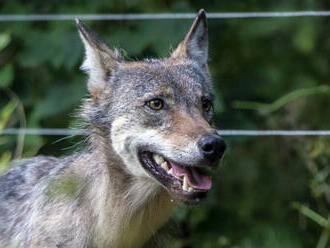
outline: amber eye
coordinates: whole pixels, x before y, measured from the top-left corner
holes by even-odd
[[[149,101],[148,100],[147,104],[151,109],[156,110],[160,110],[164,107],[164,103],[162,99],[153,99]]]
[[[203,97],[202,100],[202,106],[204,111],[207,112],[211,111],[211,110],[213,106],[212,102],[209,100]]]

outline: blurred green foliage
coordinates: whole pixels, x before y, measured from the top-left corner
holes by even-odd
[[[169,246],[178,248],[251,247],[312,247],[323,248],[328,246],[329,225],[324,221],[329,219],[330,188],[329,181],[330,139],[325,137],[225,137],[230,149],[216,177],[214,189],[210,192],[208,200],[197,207],[181,207],[174,218],[182,231],[176,235]],[[302,17],[296,18],[233,19],[209,20],[210,54],[210,68],[214,78],[217,98],[215,104],[217,127],[225,129],[329,129],[330,117],[329,79],[330,75],[330,23],[328,17]],[[18,110],[14,108],[15,100],[8,91],[15,92],[25,108],[27,128],[43,127],[64,128],[73,125],[76,121],[72,116],[82,97],[86,94],[85,75],[78,70],[83,54],[82,47],[73,21],[54,21],[50,22],[14,22],[0,23],[0,127],[22,127]],[[174,1],[138,0],[79,1],[61,2],[54,0],[45,1],[37,0],[30,1],[13,0],[0,2],[0,14],[59,14],[196,12],[200,7],[209,12],[220,12],[316,10],[330,9],[329,1],[293,0],[267,1],[263,0],[209,1],[185,0]],[[147,21],[92,21],[86,22],[112,46],[120,46],[133,59],[164,56],[180,41],[192,20],[151,20]],[[77,139],[67,139],[56,142],[62,137],[27,136],[24,143],[24,157],[39,154],[63,155],[71,152]],[[0,171],[13,156],[17,141],[16,137],[0,136]]]

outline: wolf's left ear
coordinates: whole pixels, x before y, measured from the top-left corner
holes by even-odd
[[[87,72],[89,76],[88,85],[88,90],[95,98],[105,87],[108,79],[116,68],[118,64],[122,59],[120,53],[116,51],[111,50],[98,36],[89,29],[78,19],[76,19],[76,22],[80,37],[83,42],[85,49],[85,58],[83,63],[81,69]]]
[[[203,66],[206,66],[207,61],[208,57],[208,32],[206,16],[205,11],[201,9],[195,19],[190,29],[183,40],[174,51],[171,56],[172,58],[181,57],[186,57],[196,61]]]

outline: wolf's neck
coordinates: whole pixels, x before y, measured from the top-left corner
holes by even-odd
[[[106,146],[99,141],[101,145],[92,151],[89,157],[89,165],[93,178],[90,182],[87,199],[91,203],[94,221],[94,236],[97,236],[93,243],[97,247],[115,247],[136,248],[140,247],[154,235],[159,229],[169,218],[175,206],[168,193],[150,178],[134,177],[126,173],[124,165],[122,161],[111,148],[109,143],[106,149],[102,150]]]

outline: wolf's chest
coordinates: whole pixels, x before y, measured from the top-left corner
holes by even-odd
[[[171,200],[167,193],[159,197],[157,201],[153,202],[146,208],[136,213],[127,224],[123,227],[121,232],[117,240],[118,241],[115,247],[136,248],[142,247],[151,237],[155,235],[160,228],[167,222],[173,211],[175,204]]]

